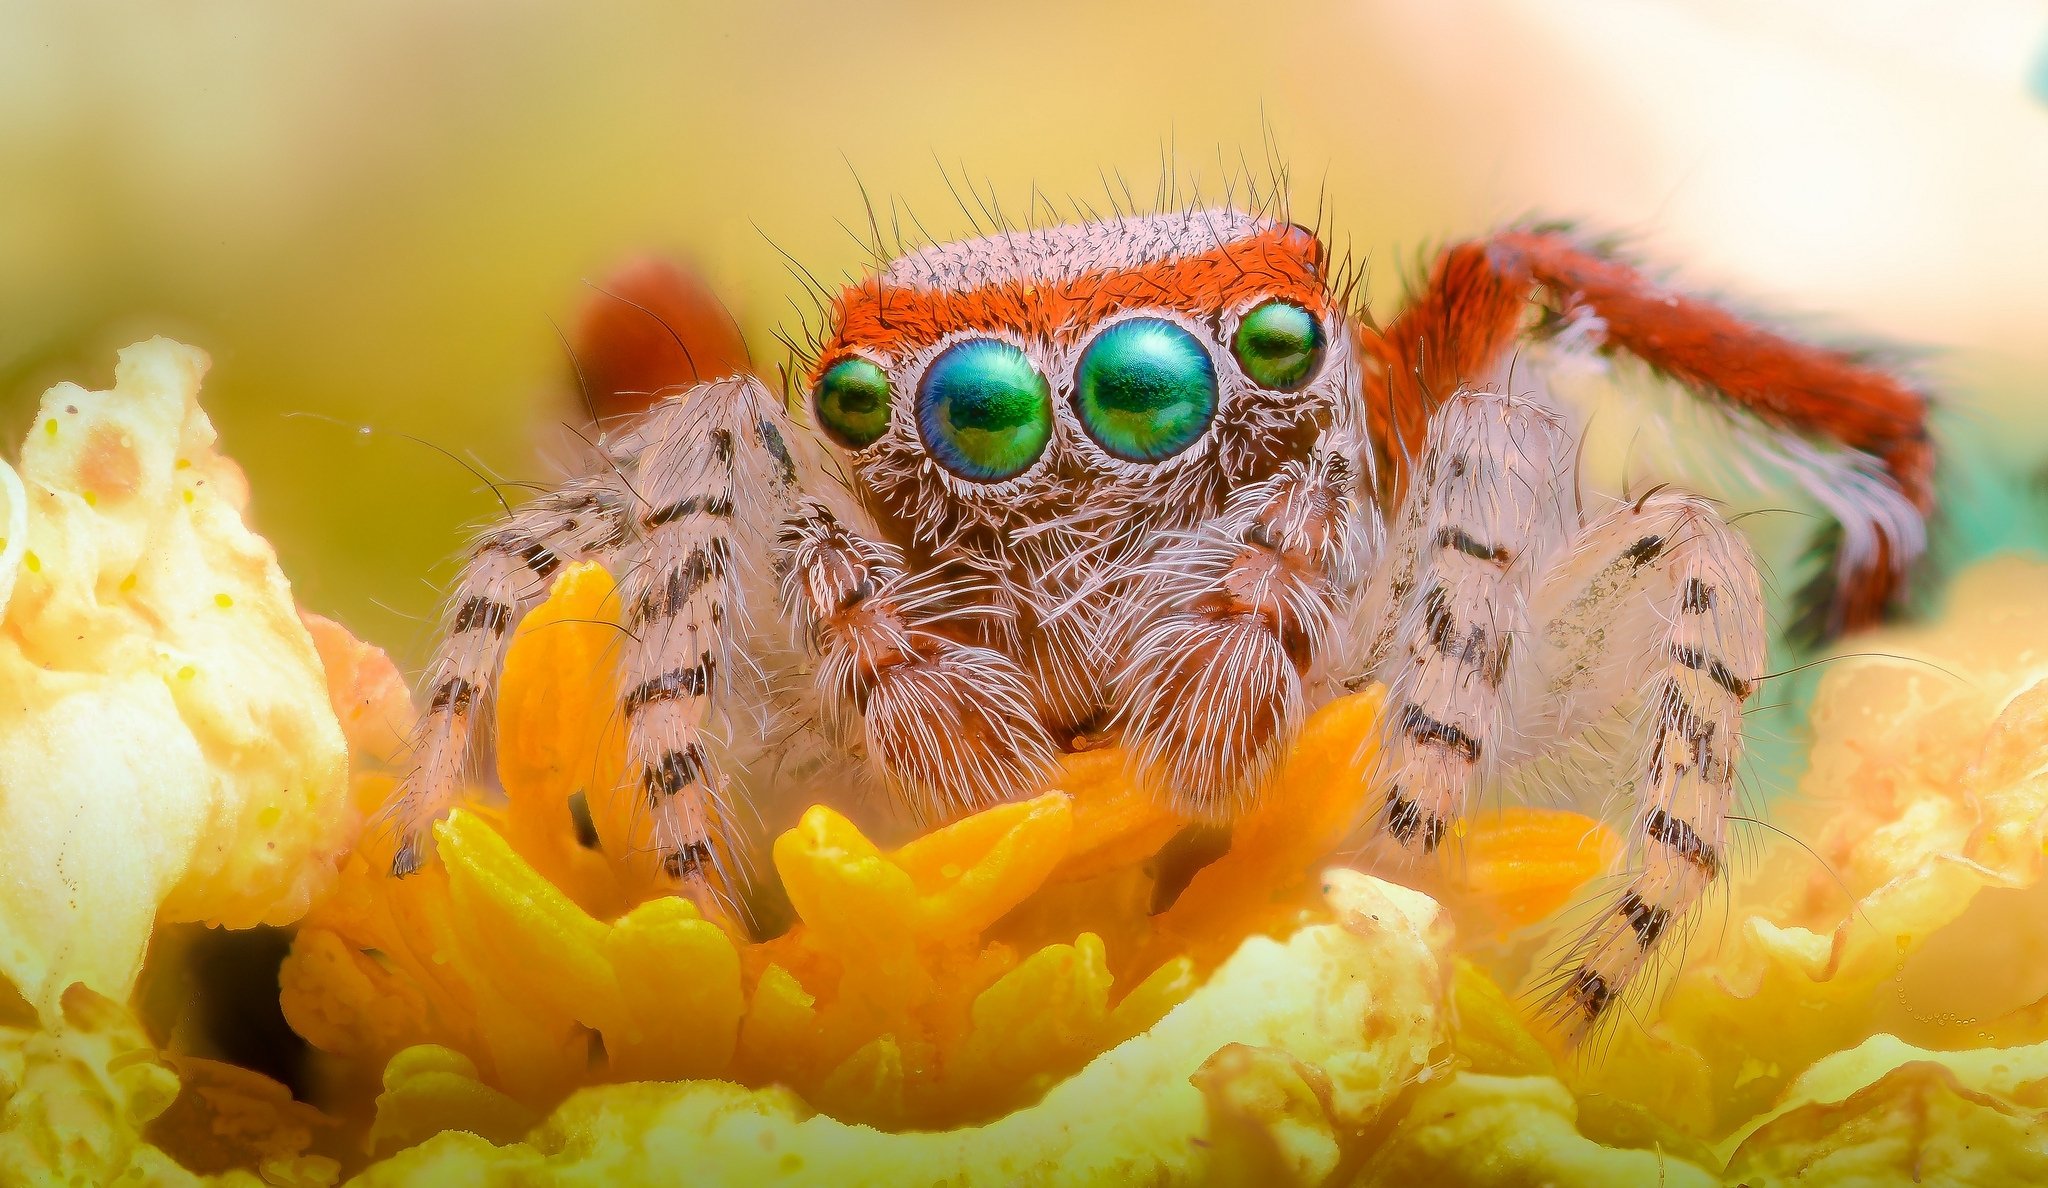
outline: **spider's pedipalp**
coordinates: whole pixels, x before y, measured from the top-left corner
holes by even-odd
[[[1138,774],[1186,815],[1211,821],[1233,817],[1265,782],[1297,733],[1307,710],[1311,677],[1324,674],[1347,627],[1341,612],[1377,542],[1376,522],[1359,497],[1355,462],[1334,433],[1327,438],[1304,459],[1287,463],[1272,478],[1237,491],[1220,516],[1165,547],[1139,570],[1139,580],[1110,636],[1124,639],[1125,664],[1117,679],[1126,735]]]
[[[845,508],[837,512],[819,501],[806,501],[780,532],[781,600],[816,665],[814,681],[829,731],[845,744],[858,739],[876,773],[901,807],[920,823],[978,809],[1034,786],[1050,772],[1056,748],[1034,710],[1029,687],[1015,661],[992,649],[963,643],[933,627],[960,612],[949,609],[949,590],[909,579],[899,553],[844,525]]]
[[[1617,997],[1634,985],[1659,950],[1691,916],[1724,867],[1725,830],[1743,750],[1742,711],[1764,663],[1763,601],[1756,563],[1746,542],[1697,497],[1666,493],[1621,506],[1586,527],[1547,575],[1539,599],[1541,663],[1554,716],[1546,725],[1554,742],[1568,742],[1590,721],[1617,707],[1629,712],[1637,727],[1630,772],[1638,808],[1628,837],[1640,863],[1618,900],[1575,940],[1546,1003],[1564,1032],[1575,1041],[1602,1023]]]
[[[452,808],[468,782],[489,726],[480,732],[476,723],[490,721],[498,681],[513,628],[548,592],[553,575],[564,564],[587,559],[608,559],[621,549],[629,534],[630,494],[616,470],[603,469],[525,504],[475,545],[451,599],[447,633],[428,671],[429,703],[416,728],[411,748],[412,767],[380,814],[396,833],[391,873],[402,876],[419,869],[432,850],[431,826]]]
[[[1571,441],[1553,411],[1529,399],[1467,391],[1446,402],[1433,421],[1391,544],[1392,559],[1365,600],[1365,629],[1374,673],[1390,688],[1381,755],[1387,774],[1378,823],[1409,853],[1432,853],[1442,844],[1484,780],[1516,746],[1514,712],[1522,699],[1510,685],[1517,647],[1525,647],[1533,577],[1564,541]]]

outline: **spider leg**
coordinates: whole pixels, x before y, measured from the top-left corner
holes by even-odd
[[[1030,686],[1018,665],[1005,654],[958,639],[951,620],[972,613],[1000,614],[993,607],[960,604],[959,592],[906,569],[901,553],[858,528],[859,510],[808,498],[782,525],[778,547],[782,604],[814,666],[814,682],[828,733],[844,744],[857,744],[893,800],[921,824],[953,817],[1029,791],[1051,774],[1058,750],[1037,713]]]
[[[1725,828],[1743,749],[1742,708],[1764,666],[1763,600],[1756,562],[1744,538],[1697,497],[1666,493],[1621,506],[1585,527],[1545,576],[1538,602],[1540,669],[1546,679],[1552,746],[1570,742],[1588,722],[1615,708],[1629,710],[1636,729],[1632,774],[1637,811],[1628,836],[1638,865],[1618,899],[1576,940],[1561,967],[1545,1005],[1574,1042],[1592,1031],[1696,908],[1723,868]]]
[[[1177,811],[1199,820],[1226,820],[1238,813],[1268,778],[1301,727],[1313,681],[1326,671],[1349,626],[1341,614],[1375,545],[1377,525],[1358,490],[1357,462],[1328,431],[1304,459],[1288,462],[1271,478],[1236,491],[1218,516],[1163,548],[1145,565],[1110,637],[1125,640],[1117,687],[1125,738],[1140,779],[1169,797]]]
[[[733,795],[742,755],[764,734],[767,724],[748,715],[772,702],[767,625],[750,622],[749,607],[771,604],[770,560],[777,523],[794,507],[798,470],[782,405],[754,377],[742,376],[697,386],[656,406],[641,426],[635,480],[638,544],[621,579],[621,600],[627,617],[620,712],[626,724],[630,785],[647,807],[662,871],[702,906],[734,906],[742,883],[740,832]]]
[[[1560,418],[1549,408],[1526,398],[1467,391],[1453,396],[1435,416],[1390,543],[1392,556],[1363,603],[1368,667],[1389,689],[1382,755],[1388,779],[1378,824],[1410,854],[1436,852],[1506,754],[1515,749],[1513,709],[1522,701],[1515,650],[1526,642],[1534,577],[1564,542],[1571,443]]]
[[[489,723],[512,627],[547,595],[553,575],[565,563],[612,556],[621,546],[628,532],[629,494],[614,470],[607,469],[530,500],[474,546],[450,602],[445,637],[428,671],[429,704],[414,731],[409,772],[379,814],[397,835],[390,871],[399,877],[417,870],[432,853],[432,825],[448,813],[469,782],[487,734],[477,723]]]
[[[1636,268],[1561,231],[1528,228],[1453,246],[1438,256],[1424,291],[1375,344],[1386,373],[1369,381],[1367,396],[1381,439],[1412,440],[1445,392],[1493,379],[1522,330],[1528,300],[1541,288],[1563,305],[1598,317],[1607,347],[1626,351],[1732,411],[1753,415],[1773,432],[1773,447],[1841,525],[1833,563],[1809,589],[1808,629],[1824,637],[1871,624],[1901,595],[1908,570],[1925,548],[1925,521],[1932,513],[1934,451],[1927,432],[1927,395],[1855,353],[1803,343],[1746,320],[1718,304],[1653,282]],[[1831,443],[1848,452],[1842,465],[1822,462],[1813,442]],[[1388,458],[1390,472],[1400,465],[1398,450]]]

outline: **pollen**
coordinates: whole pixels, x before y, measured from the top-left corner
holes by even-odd
[[[217,606],[224,609],[234,606],[234,599],[229,593],[221,592],[214,595],[214,601]]]

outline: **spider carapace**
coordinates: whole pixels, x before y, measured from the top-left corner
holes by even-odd
[[[1670,488],[1581,512],[1572,432],[1547,392],[1510,390],[1510,359],[1528,337],[1567,330],[1585,349],[1634,355],[1758,432],[1744,437],[1789,459],[1837,520],[1814,611],[1824,632],[1868,624],[1893,600],[1923,547],[1933,468],[1922,393],[1862,357],[1795,341],[1658,282],[1565,229],[1515,228],[1443,250],[1403,312],[1382,328],[1349,310],[1316,234],[1280,218],[1216,208],[1017,231],[907,253],[841,292],[789,404],[747,374],[677,387],[605,434],[587,471],[523,506],[477,543],[455,593],[407,777],[390,806],[400,875],[429,859],[430,827],[458,797],[484,738],[509,632],[566,562],[597,560],[618,576],[624,609],[619,696],[631,781],[665,871],[684,895],[729,906],[746,879],[740,828],[749,807],[869,778],[918,818],[944,818],[1041,788],[1062,749],[1120,737],[1139,780],[1190,820],[1226,822],[1257,797],[1312,707],[1368,677],[1388,686],[1379,761],[1359,790],[1361,823],[1416,857],[1453,847],[1458,818],[1491,780],[1586,737],[1603,714],[1633,723],[1615,758],[1635,801],[1629,879],[1561,968],[1549,1006],[1572,1035],[1591,1029],[1718,878],[1742,739],[1742,709],[1763,669],[1765,617],[1755,557],[1707,500]]]

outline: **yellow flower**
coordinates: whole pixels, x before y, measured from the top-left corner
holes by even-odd
[[[609,705],[616,594],[601,567],[576,566],[516,632],[497,721],[503,807],[461,809],[437,829],[439,864],[402,882],[384,876],[378,838],[346,863],[338,891],[309,916],[282,974],[287,1017],[317,1047],[386,1072],[373,1139],[381,1152],[428,1136],[420,1119],[495,1137],[589,1083],[680,1081],[604,1090],[595,1109],[630,1109],[618,1125],[656,1130],[742,1114],[765,1126],[826,1113],[798,1128],[796,1164],[814,1170],[862,1122],[892,1132],[951,1127],[943,1144],[903,1135],[831,1167],[999,1169],[1060,1165],[1072,1152],[1028,1138],[1087,1124],[1101,1130],[1105,1174],[1181,1174],[1236,1158],[1335,1159],[1334,1135],[1364,1125],[1399,1087],[1428,1069],[1438,1030],[1447,919],[1425,898],[1346,873],[1328,890],[1321,866],[1356,827],[1363,767],[1382,699],[1377,688],[1332,703],[1313,717],[1269,795],[1164,912],[1153,913],[1151,860],[1182,827],[1126,778],[1124,756],[1113,748],[1069,756],[1053,788],[884,850],[833,809],[815,806],[772,844],[772,862],[798,922],[778,938],[749,944],[663,891],[621,798],[590,794],[619,784],[623,749]],[[1574,815],[1523,811],[1470,838],[1494,893],[1467,895],[1477,919],[1513,919],[1585,882],[1610,857],[1609,836]],[[1110,1093],[1162,1097],[1157,1127],[1117,1138],[1099,1119]],[[1191,1157],[1205,1126],[1221,1126],[1237,1117],[1244,1150]],[[579,844],[570,802],[584,797],[598,844]],[[1267,1040],[1333,1026],[1315,1050]],[[433,1143],[437,1159],[472,1156],[469,1138]],[[1359,903],[1391,904],[1374,924]],[[1357,1011],[1324,1017],[1350,994]]]
[[[125,1002],[155,921],[200,921],[234,927],[294,921],[326,886],[349,832],[345,754],[322,668],[270,548],[241,521],[247,493],[239,468],[214,449],[214,430],[196,400],[207,358],[197,350],[159,338],[122,351],[113,390],[93,393],[66,383],[51,389],[22,448],[20,475],[0,462],[0,497],[8,502],[0,561],[0,867],[0,973],[47,1016],[74,983]]]
[[[1355,829],[1382,693],[1373,688],[1324,706],[1222,855],[1131,784],[1115,748],[1070,755],[1050,788],[891,847],[878,844],[833,808],[814,806],[767,849],[794,925],[758,944],[665,892],[620,786],[624,746],[611,712],[617,593],[601,568],[572,566],[515,635],[498,709],[500,803],[475,802],[438,827],[439,863],[405,881],[386,878],[388,837],[349,837],[388,790],[413,708],[390,660],[334,624],[296,611],[267,547],[240,524],[241,486],[193,401],[202,356],[161,341],[127,351],[113,393],[53,390],[16,472],[0,466],[0,689],[0,805],[10,879],[0,912],[0,1181],[327,1185],[353,1167],[370,1184],[561,1178],[744,1183],[1667,1183],[2041,1180],[2038,1109],[2048,1073],[2048,883],[2048,566],[2005,560],[1965,575],[1938,625],[1867,638],[1820,685],[1812,766],[1764,858],[1734,890],[1722,935],[1698,938],[1667,999],[1591,1053],[1564,1058],[1509,991],[1546,919],[1619,859],[1615,834],[1573,813],[1522,808],[1476,815],[1459,835],[1459,873],[1391,871],[1430,894],[1328,864]],[[305,916],[280,980],[287,1017],[328,1056],[323,1114],[252,1071],[155,1048],[125,1005],[153,920],[284,921]]]

